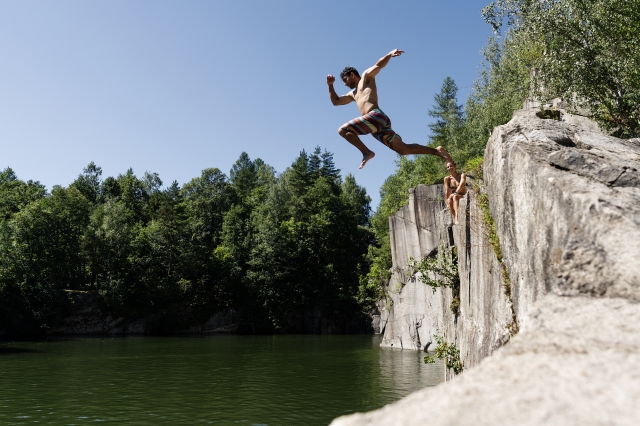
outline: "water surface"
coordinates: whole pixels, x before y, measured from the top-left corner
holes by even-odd
[[[424,353],[379,348],[380,336],[328,336],[306,335],[254,336],[225,335],[204,337],[162,337],[78,338],[32,342],[0,342],[0,425],[42,424],[59,425],[115,424],[122,425],[194,425],[203,424],[290,425],[326,425],[335,417],[353,412],[377,409],[423,387],[435,385],[443,381],[443,364],[423,364]]]

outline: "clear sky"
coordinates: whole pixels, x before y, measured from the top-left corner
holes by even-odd
[[[337,76],[346,65],[363,71],[395,47],[407,52],[392,61],[377,77],[380,106],[391,118],[395,130],[409,143],[427,143],[430,119],[427,114],[445,76],[451,76],[460,87],[459,100],[463,104],[477,75],[479,52],[491,30],[478,13],[490,0],[343,1],[276,0],[194,1],[129,0],[89,1],[0,1],[0,168],[12,167],[21,180],[38,180],[49,188],[56,184],[68,186],[91,160],[103,168],[103,178],[124,173],[130,166],[139,177],[146,171],[158,172],[165,185],[177,180],[182,185],[210,166],[227,173],[242,151],[269,164],[281,173],[303,149],[311,152],[317,145],[334,153],[335,162],[344,175],[352,173],[378,206],[380,186],[395,169],[396,154],[368,135],[363,140],[377,155],[363,170],[358,170],[361,154],[337,134],[338,126],[359,115],[355,104],[335,108],[329,101],[325,77],[330,73]],[[349,90],[337,82],[336,89],[341,94]]]

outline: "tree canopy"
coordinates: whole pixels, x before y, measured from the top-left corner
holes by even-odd
[[[253,160],[244,152],[230,170],[229,178],[217,168],[208,168],[181,188],[176,181],[165,187],[157,174],[147,172],[140,178],[132,171],[102,180],[102,170],[92,161],[69,187],[54,187],[49,194],[39,182],[22,182],[9,167],[0,173],[0,328],[7,330],[14,328],[48,329],[69,311],[68,290],[98,291],[109,310],[130,318],[153,317],[159,331],[170,331],[198,321],[204,321],[213,313],[230,308],[240,311],[245,332],[267,332],[281,330],[308,331],[304,313],[313,312],[328,321],[349,322],[363,310],[359,298],[360,274],[368,271],[365,255],[373,237],[369,229],[370,199],[350,174],[343,180],[334,164],[332,154],[317,148],[311,155],[303,151],[281,175],[259,159]]]
[[[515,41],[517,59],[532,68],[532,87],[534,96],[544,101],[556,97],[561,97],[576,107],[587,108],[604,128],[621,137],[640,137],[640,0],[496,0],[483,9],[482,14],[498,33],[506,23],[508,32]]]

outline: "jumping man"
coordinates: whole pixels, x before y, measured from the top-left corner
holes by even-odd
[[[390,118],[379,108],[375,77],[388,63],[392,57],[400,56],[404,51],[395,49],[382,58],[372,67],[368,69],[360,76],[357,70],[352,67],[347,67],[341,72],[340,77],[346,86],[353,90],[346,95],[338,96],[333,86],[336,78],[329,74],[326,79],[329,89],[331,101],[335,106],[348,104],[355,101],[362,115],[341,126],[338,131],[340,135],[362,152],[363,158],[359,168],[363,168],[366,163],[374,157],[375,153],[366,147],[358,135],[370,134],[394,151],[402,155],[415,154],[425,154],[434,155],[442,158],[446,161],[452,161],[451,157],[448,152],[441,147],[433,148],[418,144],[405,144],[399,135],[392,130]]]

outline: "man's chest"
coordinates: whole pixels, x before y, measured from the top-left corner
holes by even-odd
[[[375,88],[369,85],[366,85],[362,87],[358,87],[355,91],[354,89],[354,97],[356,101],[369,99],[374,93],[375,95]]]

